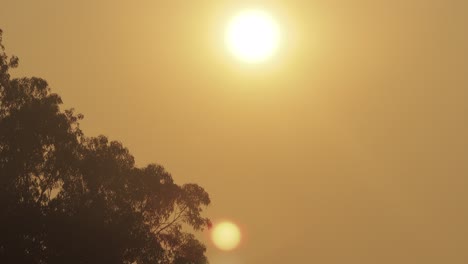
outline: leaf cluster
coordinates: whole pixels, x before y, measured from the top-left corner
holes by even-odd
[[[19,58],[7,56],[1,43],[2,35],[0,30],[0,232],[0,263],[161,263],[198,264],[207,263],[205,246],[195,239],[193,234],[185,232],[183,227],[188,226],[196,230],[202,230],[210,225],[210,220],[202,216],[203,208],[209,205],[210,199],[204,189],[195,184],[177,185],[170,174],[160,165],[152,164],[142,168],[136,168],[134,158],[120,142],[110,141],[105,136],[87,137],[80,128],[79,121],[84,117],[71,109],[62,111],[60,107],[62,103],[60,96],[52,92],[46,81],[40,78],[11,78],[9,70],[18,66]]]

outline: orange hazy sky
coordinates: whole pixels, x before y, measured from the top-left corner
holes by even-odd
[[[135,156],[140,166],[156,161],[171,172],[178,183],[195,182],[207,189],[213,201],[206,214],[213,220],[230,219],[241,225],[244,240],[238,249],[229,253],[220,252],[211,244],[206,233],[198,235],[208,245],[208,254],[213,264],[272,264],[295,263],[345,264],[466,264],[468,258],[468,0],[320,1],[169,0],[165,1],[82,0],[78,1],[50,0],[2,0],[0,6],[0,26],[4,31],[4,42],[8,53],[20,56],[20,68],[13,72],[13,76],[38,76],[47,79],[53,90],[61,95],[67,107],[74,107],[86,116],[81,125],[88,136],[102,134],[123,142]],[[275,57],[263,64],[247,65],[233,59],[224,46],[223,31],[231,17],[244,8],[262,8],[275,17],[283,32],[282,45]]]

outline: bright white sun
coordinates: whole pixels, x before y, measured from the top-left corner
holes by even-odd
[[[212,231],[211,235],[213,242],[218,248],[222,250],[229,251],[235,249],[239,244],[241,239],[241,235],[240,230],[236,225],[230,222],[222,222],[217,224]]]
[[[235,56],[244,61],[250,63],[257,63],[265,60],[272,56],[279,46],[280,36],[280,31],[278,26],[268,13],[258,10],[248,10],[241,13],[234,17],[228,26],[225,38],[226,43],[229,49]]]

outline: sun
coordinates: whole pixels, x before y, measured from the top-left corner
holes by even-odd
[[[241,234],[240,230],[237,225],[231,222],[222,222],[217,224],[212,231],[211,236],[213,243],[220,249],[225,251],[229,251],[235,249],[239,245],[241,238]]]
[[[242,12],[233,18],[227,27],[225,39],[227,46],[231,53],[243,61],[250,63],[257,63],[262,62],[271,57],[278,48],[280,40],[280,31],[278,26],[269,14],[260,10],[248,10]]]

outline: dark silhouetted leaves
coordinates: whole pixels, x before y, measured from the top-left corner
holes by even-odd
[[[202,230],[210,225],[210,221],[202,216],[202,209],[210,203],[209,195],[197,184],[176,185],[169,173],[161,166],[153,164],[143,168],[135,167],[134,158],[121,143],[109,140],[105,137],[84,137],[78,123],[84,116],[74,113],[73,109],[63,111],[59,108],[62,103],[60,96],[52,93],[46,81],[39,78],[25,78],[11,79],[8,70],[18,66],[18,58],[5,55],[0,29],[0,252],[0,263],[74,263],[78,264],[95,263],[157,263],[198,264],[207,263],[204,246],[191,234],[183,231],[183,227],[190,227],[196,230]]]

